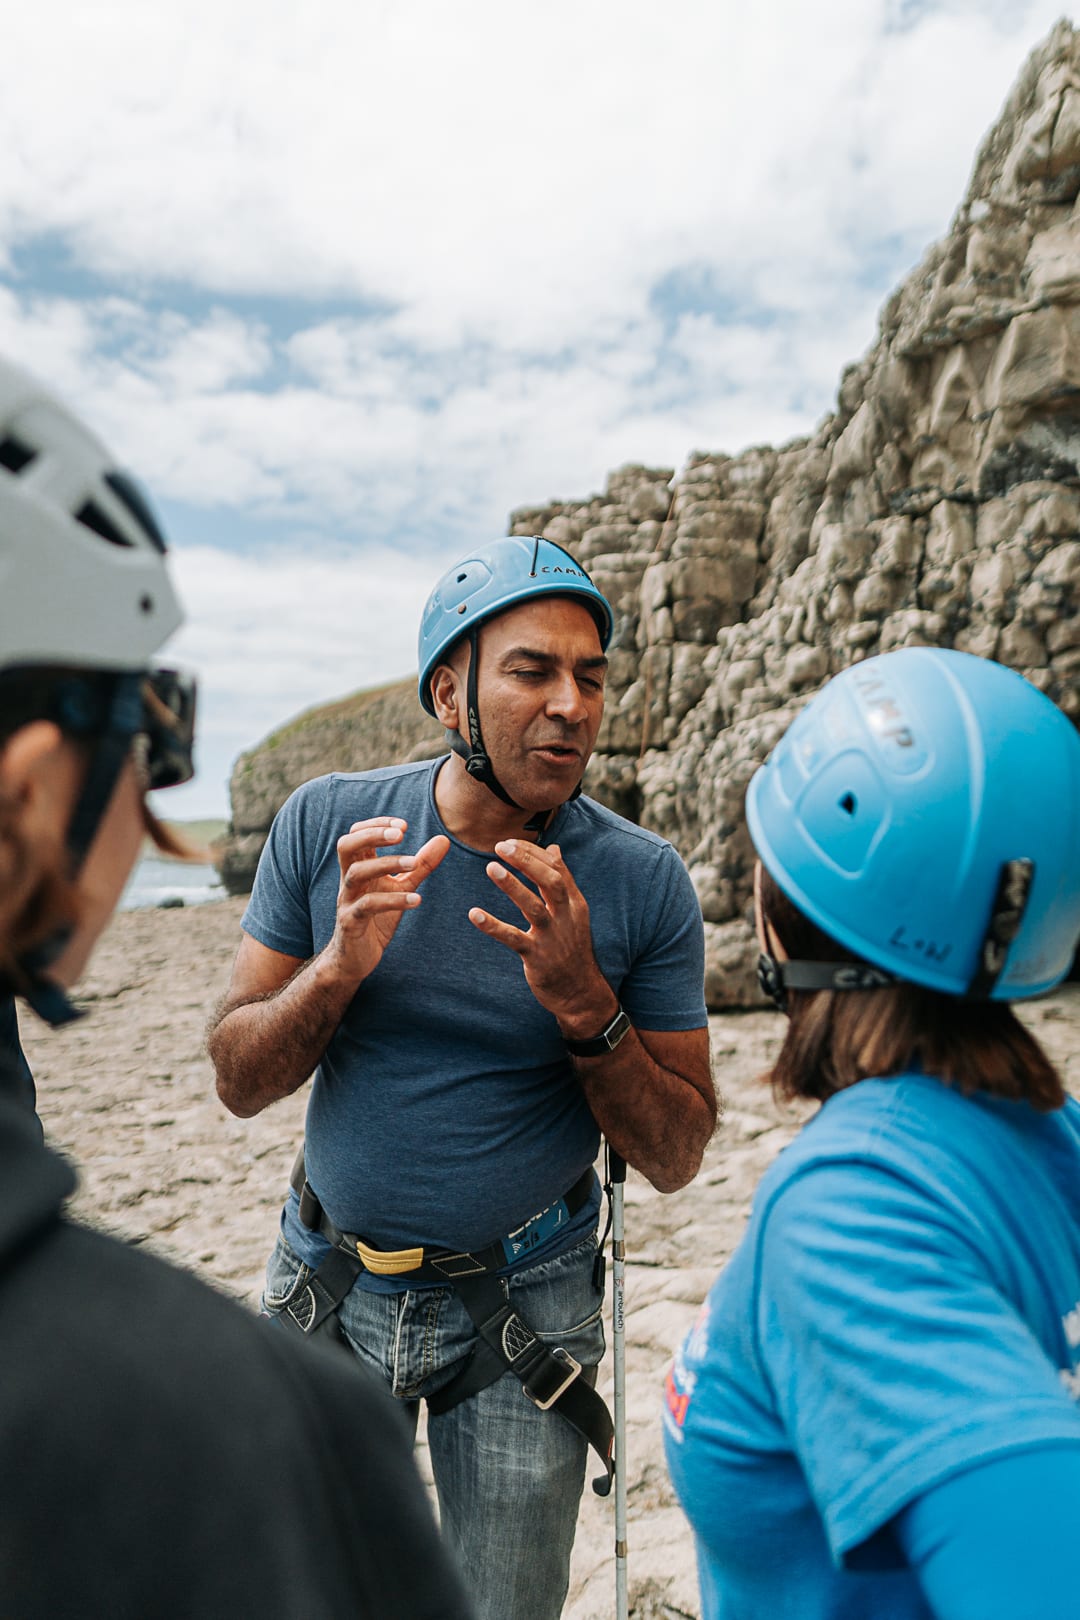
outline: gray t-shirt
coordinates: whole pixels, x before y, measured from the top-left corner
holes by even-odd
[[[421,887],[422,904],[405,914],[377,969],[361,985],[316,1071],[306,1121],[307,1177],[334,1223],[387,1250],[416,1245],[472,1249],[495,1241],[559,1198],[594,1160],[600,1136],[552,1016],[534,999],[516,954],[476,929],[466,914],[476,904],[521,928],[525,920],[485,874],[490,858],[451,837],[451,851]],[[701,911],[685,868],[671,845],[583,796],[559,810],[541,842],[557,845],[588,903],[596,960],[637,1028],[661,1031],[700,1028],[706,1023]],[[311,780],[292,795],[276,817],[241,926],[271,950],[305,959],[319,952],[333,935],[340,872],[335,842],[357,820],[392,814],[409,822],[400,850],[411,853],[444,828],[433,800],[439,761]]]

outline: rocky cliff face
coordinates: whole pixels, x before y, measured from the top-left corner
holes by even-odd
[[[674,480],[670,468],[625,467],[612,475],[602,496],[515,511],[512,532],[543,534],[568,546],[588,567],[617,610],[607,712],[587,790],[673,840],[688,863],[707,920],[709,1002],[718,1007],[757,999],[747,907],[752,859],[741,806],[749,777],[802,702],[839,668],[876,652],[911,644],[953,645],[1012,664],[1076,718],[1080,710],[1080,37],[1063,21],[1029,61],[977,158],[971,183],[950,230],[885,305],[874,348],[843,375],[836,409],[811,438],[739,455],[694,454]],[[234,826],[259,841],[280,798],[303,777],[265,767],[266,745],[239,765],[233,783]],[[381,713],[373,701],[363,712],[363,748],[340,736],[351,769],[431,746],[418,710],[377,732]]]

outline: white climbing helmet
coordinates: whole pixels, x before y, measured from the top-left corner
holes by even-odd
[[[133,480],[117,468],[105,448],[69,409],[21,369],[0,358],[0,667],[53,664],[120,671],[142,669],[184,618],[165,563],[166,543],[148,502]]]

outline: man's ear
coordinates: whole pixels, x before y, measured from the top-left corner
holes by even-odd
[[[448,662],[437,666],[430,679],[430,689],[437,719],[446,728],[452,731],[460,731],[467,718],[465,711],[465,686],[463,677]]]

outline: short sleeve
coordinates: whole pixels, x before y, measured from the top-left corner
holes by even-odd
[[[911,1500],[961,1469],[1019,1448],[1055,1441],[1080,1439],[1080,1413],[1063,1389],[1057,1370],[1013,1306],[994,1284],[977,1245],[953,1212],[935,1202],[928,1190],[878,1164],[844,1163],[814,1166],[787,1184],[768,1211],[759,1236],[756,1317],[762,1366],[838,1563],[868,1540]]]
[[[1041,1446],[1026,1452],[1014,1452],[960,1473],[917,1499],[897,1517],[896,1536],[934,1615],[943,1620],[1014,1620],[1023,1616],[1038,1616],[1038,1620],[1076,1620],[1080,1575],[1080,1540],[1076,1533],[1076,1508],[1080,1498],[1080,1440],[1070,1445]]]
[[[646,898],[643,937],[644,943],[620,989],[620,999],[632,1023],[640,1029],[663,1031],[701,1028],[707,1021],[704,993],[704,932],[700,905],[690,877],[673,847],[663,846]]]
[[[291,795],[275,817],[260,859],[250,900],[240,923],[243,930],[269,949],[304,959],[313,955],[314,947],[309,894],[309,868],[317,850],[327,802],[327,779],[320,779],[303,785]]]

